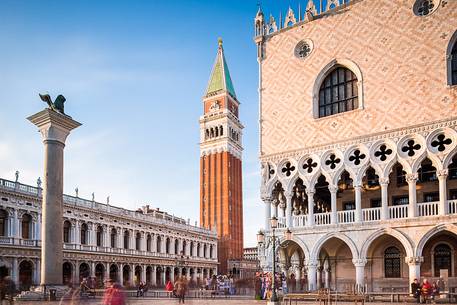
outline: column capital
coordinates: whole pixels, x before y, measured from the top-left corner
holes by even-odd
[[[449,173],[449,170],[447,169],[444,169],[437,171],[437,175],[439,179],[446,179]]]
[[[365,258],[359,258],[357,259],[353,259],[352,261],[355,267],[364,267],[366,265],[367,261],[367,259]]]
[[[379,178],[379,184],[382,186],[387,186],[390,182],[390,181],[388,177],[381,177],[383,178]]]
[[[287,201],[290,201],[294,194],[294,192],[292,191],[287,190],[285,191],[284,192],[284,196],[285,196]]]
[[[71,130],[72,130],[82,125],[80,123],[74,120],[69,116],[62,114],[48,108],[47,108],[27,118],[31,122],[38,127],[40,132],[42,136],[43,141],[55,141],[65,145],[65,141]]]
[[[307,268],[312,267],[317,268],[318,264],[318,260],[316,259],[308,259],[306,260],[305,261],[305,265]]]
[[[264,195],[262,197],[261,195],[261,200],[266,204],[271,204],[273,202],[273,198],[272,196]]]
[[[328,185],[328,190],[329,188],[330,193],[336,193],[338,190],[338,186],[336,185]]]
[[[306,188],[306,194],[309,196],[313,196],[315,193],[315,189],[313,188]]]
[[[411,174],[406,174],[405,177],[406,180],[408,184],[412,183],[416,183],[416,182],[418,179],[418,173],[409,173]]]
[[[405,263],[406,263],[411,266],[412,265],[420,265],[423,261],[424,263],[424,257],[420,256],[421,257],[405,257]]]
[[[362,185],[358,184],[357,185],[353,185],[354,190],[356,191],[360,191],[362,189]]]

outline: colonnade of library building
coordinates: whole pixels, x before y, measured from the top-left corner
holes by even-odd
[[[135,211],[125,209],[73,196],[64,195],[63,242],[64,251],[63,258],[63,272],[62,277],[65,284],[78,283],[84,278],[92,277],[100,288],[105,280],[111,278],[127,286],[137,284],[141,281],[151,286],[164,286],[167,280],[173,280],[178,276],[183,275],[196,284],[217,272],[217,236],[215,232],[192,225],[184,219],[170,215],[165,212],[145,206]],[[0,179],[0,253],[0,277],[10,275],[22,291],[40,283],[41,213],[41,185],[33,186],[23,184],[19,182]]]

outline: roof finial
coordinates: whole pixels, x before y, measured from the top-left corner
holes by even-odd
[[[218,38],[218,43],[219,47],[222,47],[223,41],[221,37]]]

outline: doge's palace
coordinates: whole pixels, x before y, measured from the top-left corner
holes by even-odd
[[[327,288],[343,291],[354,288],[375,291],[406,291],[413,280],[427,278],[432,282],[443,277],[447,290],[457,286],[457,107],[457,2],[440,0],[368,0],[348,1],[328,0],[325,7],[316,7],[317,1],[310,0],[305,8],[297,13],[291,9],[278,20],[272,16],[266,17],[260,8],[255,18],[255,38],[259,68],[260,151],[262,174],[261,194],[264,205],[266,235],[271,234],[269,219],[274,216],[279,219],[279,235],[288,227],[293,232],[292,240],[283,240],[276,254],[279,268],[294,284],[295,290],[313,290]],[[271,270],[273,248],[260,244],[259,249],[261,264],[265,270]]]
[[[129,210],[102,203],[73,196],[63,195],[63,239],[64,240],[62,283],[78,283],[84,278],[95,278],[98,287],[102,287],[105,279],[111,278],[130,287],[142,281],[152,287],[163,286],[168,279],[173,281],[176,276],[184,275],[195,284],[217,272],[217,236],[215,232],[192,225],[186,220],[170,215],[163,211],[145,206],[137,210]],[[31,286],[40,284],[41,214],[42,187],[40,179],[35,187],[15,181],[0,179],[0,270],[1,276],[9,274],[21,290],[26,290]]]

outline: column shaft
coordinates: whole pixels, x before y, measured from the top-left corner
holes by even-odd
[[[286,200],[286,225],[288,228],[292,228],[293,227],[292,218],[292,193],[287,193],[285,194]]]
[[[363,221],[362,209],[361,204],[361,188],[363,188],[359,185],[355,185],[357,186],[354,186],[355,196],[355,222],[358,223]]]
[[[263,199],[265,206],[265,213],[264,226],[265,230],[269,230],[270,228],[271,210],[271,199],[269,198],[265,198]]]
[[[339,187],[331,185],[333,186],[329,186],[329,190],[331,195],[331,223],[333,224],[337,224],[338,222],[337,202],[337,194],[338,188]]]
[[[447,187],[446,183],[447,183],[448,170],[446,169],[438,172],[439,188],[439,215],[444,215],[448,214],[447,193]]]
[[[42,206],[43,221],[42,226],[41,265],[41,285],[62,285],[63,246],[63,225],[62,221],[63,215],[63,204],[62,200],[63,188],[63,154],[64,144],[54,140],[45,140],[45,160],[44,183],[44,188]]]
[[[389,179],[387,178],[381,178],[379,182],[380,182],[381,190],[381,219],[384,220],[389,219],[388,198],[388,189]]]
[[[314,190],[306,190],[307,195],[308,199],[308,220],[307,225],[311,227],[314,226],[315,221],[314,214]]]
[[[408,183],[409,195],[408,215],[409,219],[417,216],[416,201],[416,184],[418,176],[418,175],[419,174],[416,173],[412,174],[408,174],[406,175],[406,179]]]
[[[317,264],[310,264],[307,266],[308,270],[308,290],[313,291],[317,289],[316,284],[316,278]]]

